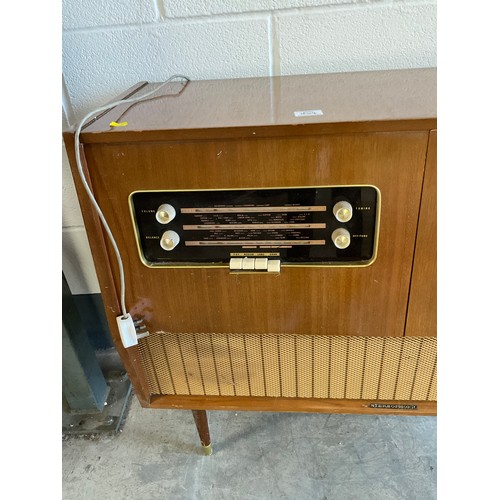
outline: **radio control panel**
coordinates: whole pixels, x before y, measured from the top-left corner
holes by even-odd
[[[161,191],[137,191],[131,194],[129,200],[141,260],[147,267],[184,266],[229,266],[234,270],[241,262],[248,266],[274,266],[273,260],[285,265],[338,265],[367,266],[375,260],[377,247],[380,207],[380,191],[374,186],[333,186],[320,187],[221,190]]]

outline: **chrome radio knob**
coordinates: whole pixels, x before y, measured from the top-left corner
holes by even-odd
[[[343,249],[347,248],[350,244],[350,232],[343,228],[339,228],[334,230],[331,236],[333,242],[335,246],[339,249]]]
[[[178,234],[174,231],[169,230],[169,231],[164,232],[160,240],[160,245],[164,250],[169,251],[173,250],[179,243],[180,242],[180,238]]]
[[[335,217],[338,221],[343,223],[347,222],[351,219],[353,214],[353,210],[352,206],[349,202],[345,201],[340,201],[334,205],[333,209],[333,213]]]
[[[175,208],[169,204],[163,204],[158,207],[156,214],[156,219],[159,223],[163,224],[167,224],[175,218],[176,214]]]

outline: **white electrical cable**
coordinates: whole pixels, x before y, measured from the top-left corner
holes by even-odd
[[[173,80],[179,78],[189,81],[188,78],[182,75],[173,75],[158,87],[138,97],[120,100],[106,105],[89,112],[79,123],[75,132],[75,155],[77,167],[82,182],[91,202],[99,216],[106,232],[109,238],[115,253],[119,268],[120,282],[120,298],[122,315],[124,319],[128,318],[128,314],[125,301],[125,281],[123,264],[119,249],[103,213],[97,202],[91,189],[85,177],[81,161],[80,148],[80,136],[81,130],[85,123],[91,118],[118,105],[138,102],[150,96],[158,91]]]

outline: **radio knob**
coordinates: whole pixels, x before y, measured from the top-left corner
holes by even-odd
[[[352,217],[353,211],[352,205],[346,201],[340,201],[334,205],[333,209],[333,213],[337,220],[344,223],[349,221]]]
[[[334,244],[338,249],[343,249],[347,248],[350,244],[350,232],[343,228],[339,228],[332,232],[331,237]]]
[[[169,230],[169,231],[164,232],[160,240],[160,245],[164,250],[169,251],[173,250],[179,243],[180,242],[180,238],[178,234],[174,231]]]
[[[163,204],[159,206],[156,212],[156,219],[159,223],[163,224],[167,224],[175,218],[176,214],[175,208],[169,204]]]

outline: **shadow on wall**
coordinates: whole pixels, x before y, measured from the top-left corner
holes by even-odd
[[[105,314],[103,302],[100,294],[81,294],[77,295],[73,295],[73,299],[80,315],[83,326],[87,333],[89,341],[95,350],[102,350],[114,347],[109,330]]]

